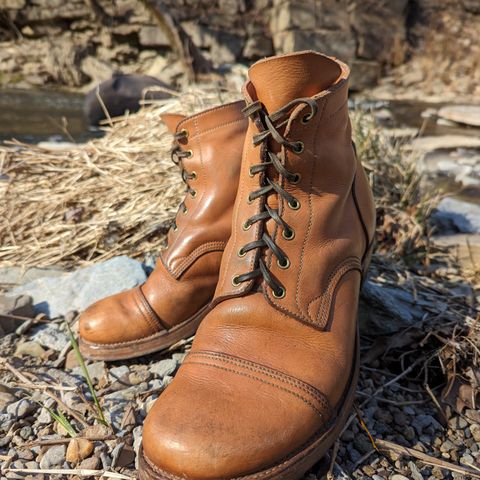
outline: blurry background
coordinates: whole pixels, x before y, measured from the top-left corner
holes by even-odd
[[[478,38],[480,23],[480,0],[137,0],[1,0],[0,5],[0,98],[0,134],[3,139],[14,136],[26,139],[45,138],[54,133],[67,140],[66,130],[78,141],[88,136],[82,123],[81,96],[58,94],[65,91],[83,93],[116,72],[146,74],[177,88],[193,81],[214,83],[237,89],[243,81],[247,65],[262,57],[306,49],[314,49],[336,56],[350,64],[352,69],[351,89],[367,98],[410,101],[392,109],[400,118],[397,123],[418,125],[421,121],[418,114],[426,108],[423,102],[470,101],[480,97],[480,45]],[[31,89],[49,88],[49,93],[32,94]],[[31,90],[28,94],[10,89]]]

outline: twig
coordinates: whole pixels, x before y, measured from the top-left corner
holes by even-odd
[[[471,469],[465,467],[441,460],[419,451],[408,447],[405,447],[389,441],[380,439],[376,439],[377,446],[383,449],[394,451],[398,453],[407,455],[416,458],[426,464],[439,467],[447,470],[469,476],[472,478],[480,479],[480,474]]]

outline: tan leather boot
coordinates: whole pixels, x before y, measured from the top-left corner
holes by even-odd
[[[176,145],[172,157],[182,166],[182,176],[187,186],[187,194],[179,209],[174,227],[169,232],[167,249],[163,251],[155,269],[144,285],[99,301],[87,309],[80,318],[80,347],[83,354],[90,358],[109,360],[131,358],[167,348],[181,339],[194,334],[201,320],[207,312],[218,280],[221,258],[231,231],[232,212],[239,179],[242,152],[247,123],[242,111],[245,103],[240,101],[211,109],[186,118],[179,115],[163,115],[169,129],[175,131]]]
[[[232,235],[224,254],[213,308],[202,322],[189,354],[174,379],[148,414],[144,427],[140,479],[291,479],[299,477],[322,457],[338,436],[352,405],[358,373],[357,303],[361,284],[370,258],[375,219],[372,195],[364,170],[356,158],[352,145],[347,99],[348,67],[340,62],[313,52],[302,52],[260,61],[252,66],[244,91],[249,119],[239,188],[234,210]]]

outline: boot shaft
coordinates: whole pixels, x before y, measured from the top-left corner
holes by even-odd
[[[189,117],[165,114],[162,118],[175,135],[176,149],[185,182],[187,186],[186,194],[175,220],[174,226],[170,231],[168,237],[168,246],[161,256],[164,265],[174,278],[179,278],[201,256],[210,252],[222,252],[231,231],[231,215],[238,185],[243,145],[247,125],[247,121],[242,113],[243,100],[210,109]]]
[[[280,310],[300,320],[324,328],[326,320],[322,315],[322,306],[329,299],[328,285],[350,271],[363,269],[362,263],[371,244],[375,222],[373,199],[362,167],[355,157],[351,139],[351,128],[348,113],[348,66],[338,61],[310,51],[259,61],[251,69],[244,91],[250,118],[245,144],[240,184],[234,210],[232,235],[224,254],[220,277],[216,292],[217,302],[226,297],[243,295],[254,289],[262,290],[267,301]],[[263,189],[270,190],[264,195],[254,196]],[[273,154],[281,166],[275,168]]]

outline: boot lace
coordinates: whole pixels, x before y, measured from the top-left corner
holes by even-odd
[[[289,141],[279,131],[288,123],[291,111],[295,106],[303,104],[308,106],[310,110],[302,119],[302,123],[308,123],[315,115],[317,111],[317,105],[315,100],[310,98],[299,98],[290,102],[275,112],[269,115],[262,103],[258,101],[252,103],[244,109],[244,115],[258,119],[264,130],[252,137],[254,146],[262,145],[261,163],[251,166],[249,172],[250,176],[259,175],[259,188],[248,195],[248,203],[261,197],[261,208],[260,212],[247,219],[242,228],[246,231],[257,222],[261,222],[261,236],[259,240],[249,242],[239,250],[238,255],[245,256],[249,251],[256,250],[260,253],[269,249],[277,259],[278,267],[285,269],[291,265],[287,256],[270,235],[265,227],[266,222],[272,219],[280,228],[284,239],[293,240],[295,232],[281,217],[278,209],[270,207],[267,202],[268,196],[272,194],[276,194],[285,201],[289,208],[297,211],[300,207],[300,202],[293,196],[282,188],[281,183],[282,177],[292,184],[297,184],[300,180],[300,174],[291,172],[284,167],[285,159],[283,153],[277,154],[269,148],[269,142],[275,142],[286,149],[298,154],[303,153],[304,145],[302,141]],[[262,277],[272,290],[273,295],[277,298],[283,298],[286,292],[284,287],[272,274],[259,253],[257,257],[255,268],[250,272],[233,277],[232,282],[235,287],[243,282]]]
[[[195,171],[189,172],[183,167],[183,159],[187,158],[191,158],[193,154],[192,150],[182,150],[179,142],[188,138],[188,132],[184,129],[174,134],[175,145],[172,149],[171,154],[171,158],[173,162],[181,168],[181,177],[186,186],[185,190],[185,194],[189,194],[194,198],[196,195],[196,191],[190,186],[189,181],[197,178],[197,175]],[[183,200],[179,205],[177,216],[180,211],[185,214],[186,214],[188,210]],[[173,230],[176,231],[178,227],[177,226],[176,220],[174,220],[172,226]]]

